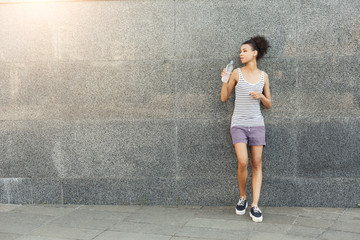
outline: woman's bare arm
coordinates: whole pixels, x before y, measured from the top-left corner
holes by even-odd
[[[222,102],[226,102],[229,98],[230,97],[233,90],[238,80],[239,72],[238,74],[238,69],[235,69],[230,75],[229,80],[227,83],[223,83],[221,91],[221,100]],[[226,72],[226,68],[224,73],[224,70],[223,73],[220,75],[223,76]]]
[[[260,99],[265,107],[269,109],[272,107],[272,104],[270,91],[270,87],[268,75],[265,72],[264,77],[264,85],[263,94],[261,94]]]

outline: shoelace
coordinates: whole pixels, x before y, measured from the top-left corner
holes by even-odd
[[[245,205],[245,198],[242,197],[241,200],[240,198],[237,205],[241,205],[239,206],[244,205]]]
[[[259,206],[254,206],[254,212],[261,213],[261,210],[257,207]]]

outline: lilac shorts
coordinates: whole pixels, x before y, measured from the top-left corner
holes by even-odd
[[[241,142],[246,143],[250,146],[255,145],[262,145],[265,147],[266,144],[265,139],[265,126],[246,127],[238,126],[233,126],[230,131],[232,138],[233,144],[239,143]]]

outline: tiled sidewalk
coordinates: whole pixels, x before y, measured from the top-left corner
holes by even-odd
[[[115,206],[59,205],[0,205],[0,240],[68,240],[83,239],[106,240],[179,240],[214,239],[230,240],[234,239],[263,240],[272,239],[276,240],[303,239],[356,240],[360,239],[360,208],[345,209],[333,208],[300,208],[278,207],[265,207],[261,208],[264,215],[264,220],[261,224],[252,222],[248,214],[240,216],[234,214],[234,207],[199,207],[183,206],[179,207],[159,206]]]

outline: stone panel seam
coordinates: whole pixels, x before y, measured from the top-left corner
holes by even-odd
[[[175,179],[179,179],[179,170],[178,153],[178,127],[177,120],[175,120],[175,156],[176,168],[176,172]]]
[[[295,120],[296,120],[300,113],[299,100],[299,96],[297,93],[296,98],[296,114],[292,117],[292,121],[295,125],[294,129],[295,129],[294,139],[296,144],[295,143],[294,156],[295,165],[294,172],[294,181],[297,182],[298,168],[298,156],[297,152],[299,145],[299,143],[297,137],[298,129],[298,125]],[[298,89],[298,84],[299,86],[298,79],[298,29],[298,21],[299,15],[298,11],[299,5],[299,1],[295,1],[295,10],[296,14],[295,27],[296,27],[295,34],[295,60],[294,58],[295,64],[295,90]]]
[[[174,56],[172,57],[177,58],[175,57],[176,55],[176,0],[173,1],[174,5],[173,3],[173,7],[174,13],[173,11],[174,16],[173,14],[174,22],[174,26],[173,26],[174,28],[173,37],[173,41],[174,53],[173,51]]]
[[[179,97],[177,85],[178,84],[177,73],[176,49],[176,0],[174,0],[173,3],[173,8],[174,12],[173,18],[174,16],[174,30],[173,34],[174,60],[174,66],[173,73],[175,84],[174,88],[175,96],[174,106],[175,108],[174,112],[175,132],[175,161],[176,165],[175,182],[175,192],[176,196],[175,197],[176,205],[179,205],[180,200],[179,189],[179,171],[178,144],[178,120],[179,110],[178,101]]]
[[[174,104],[175,109],[174,112],[175,133],[175,161],[176,165],[175,182],[175,190],[177,196],[178,194],[178,179],[179,172],[178,151],[178,123],[177,119],[178,111],[178,103],[177,105],[178,98],[177,79],[176,70],[177,65],[175,60],[174,62],[174,66],[173,73],[175,83],[174,86],[175,99]],[[174,57],[175,59],[176,53],[176,0],[174,0],[173,3],[173,20],[174,28],[173,37]]]
[[[175,156],[176,170],[175,175],[175,194],[176,204],[178,205],[180,201],[179,186],[179,169],[178,146],[178,122],[176,118],[175,121]]]
[[[59,26],[57,26],[56,33],[56,54],[55,52],[56,56],[56,62],[59,63],[60,58],[59,53],[60,55],[59,46]],[[58,66],[60,64],[57,64],[57,68]]]
[[[33,191],[34,185],[33,187],[34,182],[33,179],[30,179],[30,200],[31,204],[34,204],[34,200]]]
[[[64,197],[63,185],[63,181],[61,181],[61,183],[60,187],[61,189],[60,188],[61,193],[60,199],[61,198],[60,200],[61,204],[65,204]]]

